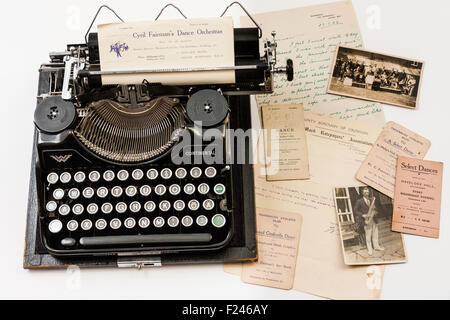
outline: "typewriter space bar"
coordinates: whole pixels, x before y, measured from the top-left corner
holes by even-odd
[[[211,241],[212,237],[211,233],[190,233],[188,234],[162,234],[140,235],[105,236],[85,237],[80,238],[79,245],[86,246],[94,246],[115,245],[138,244],[151,244],[174,243],[202,243]]]

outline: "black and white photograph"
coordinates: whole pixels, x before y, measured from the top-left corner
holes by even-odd
[[[349,187],[335,188],[334,194],[337,217],[341,240],[345,264],[350,265],[385,264],[394,263],[403,263],[407,261],[402,234],[391,230],[393,207],[393,203],[392,199],[370,187],[366,186],[359,186],[357,187]]]
[[[357,98],[398,106],[414,109],[417,107],[424,62],[420,61],[414,60],[357,49],[339,46],[337,49],[328,86],[328,93]]]

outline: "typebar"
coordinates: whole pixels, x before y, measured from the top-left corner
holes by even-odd
[[[212,237],[210,233],[190,233],[188,234],[161,234],[139,235],[106,236],[86,237],[82,237],[79,242],[83,246],[93,246],[116,245],[132,244],[165,243],[181,243],[179,242],[188,243],[202,243],[211,241]]]

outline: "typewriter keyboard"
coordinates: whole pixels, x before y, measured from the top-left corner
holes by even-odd
[[[227,242],[231,236],[230,191],[230,170],[228,166],[210,166],[136,168],[128,169],[106,168],[85,168],[53,171],[45,173],[47,183],[44,193],[45,203],[41,204],[41,221],[45,245],[55,251],[99,251],[103,249],[146,248],[159,249],[219,247]]]

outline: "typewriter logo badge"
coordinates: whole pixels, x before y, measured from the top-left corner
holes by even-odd
[[[122,57],[122,53],[128,50],[129,48],[127,44],[125,43],[116,42],[115,44],[110,45],[110,53],[113,52],[115,52],[117,57]]]
[[[65,155],[50,155],[51,158],[60,163],[62,162],[66,162],[72,155],[73,154],[69,154]]]

